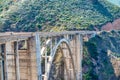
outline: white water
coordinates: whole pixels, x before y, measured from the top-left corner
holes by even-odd
[[[120,0],[106,0],[108,1],[120,7]]]

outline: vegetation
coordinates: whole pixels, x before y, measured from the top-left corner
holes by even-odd
[[[109,21],[113,21],[115,19],[120,17],[120,8],[114,5],[113,5],[105,0],[33,0],[18,0],[20,1],[13,0],[9,0],[3,1],[5,0],[0,0],[0,31],[35,31],[39,30],[50,31],[56,31],[67,30],[86,29],[93,30],[94,28],[95,27],[100,28],[100,26]]]
[[[83,80],[98,80],[98,76],[96,72],[94,70],[94,65],[91,59],[92,59],[92,58],[89,53],[86,47],[88,46],[85,45],[84,49],[83,62],[82,67],[83,65]],[[94,54],[94,53],[93,52],[93,54]]]
[[[89,30],[93,30],[96,28],[101,29],[101,26],[107,22],[111,22],[115,19],[119,18],[120,16],[120,8],[110,3],[105,0],[0,0],[0,31],[4,32],[5,31],[33,31],[53,31],[72,30],[84,30],[88,29]],[[119,44],[118,40],[120,40],[120,32],[116,32],[112,31],[111,33],[104,32],[98,36],[95,36],[97,37],[91,39],[90,41],[85,43],[83,59],[83,79],[86,80],[107,80],[112,79],[110,80],[116,79],[113,68],[107,56],[107,51],[109,48],[112,52],[120,54],[120,46],[115,44]]]
[[[95,43],[91,42],[86,42],[86,46],[88,46],[88,50],[90,54],[90,56],[96,60],[97,60],[98,55],[97,51],[97,47],[96,47]]]
[[[110,32],[105,32],[105,31],[101,33],[98,35],[97,35],[93,38],[92,38],[87,42],[85,42],[84,54],[83,59],[83,70],[84,74],[83,76],[84,80],[94,80],[92,79],[99,80],[118,80],[119,78],[119,77],[115,75],[120,75],[119,73],[114,73],[118,70],[113,68],[119,68],[118,64],[113,64],[113,63],[107,53],[108,53],[108,50],[111,51],[111,55],[112,55],[118,58],[119,61],[120,49],[119,51],[120,47],[119,45],[120,43],[120,31],[114,31],[114,30]]]

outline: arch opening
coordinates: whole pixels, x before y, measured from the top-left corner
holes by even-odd
[[[76,80],[76,76],[75,71],[74,64],[72,56],[72,54],[69,44],[68,40],[64,39],[61,39],[58,43],[58,44],[54,46],[52,54],[50,54],[51,58],[49,59],[50,65],[49,63],[49,68],[47,72],[48,74],[48,80],[57,80],[55,79],[60,80]]]

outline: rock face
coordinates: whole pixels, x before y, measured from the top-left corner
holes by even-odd
[[[120,58],[111,58],[110,60],[113,66],[116,76],[117,77],[120,79]]]
[[[112,57],[108,55],[108,51],[110,50],[112,55],[114,52],[114,55],[112,56],[119,58],[120,52],[120,31],[113,31],[109,32],[103,32],[95,37],[89,40],[89,42],[85,42],[85,46],[88,48],[84,50],[84,57],[83,64],[83,68],[84,76],[83,74],[84,80],[118,80],[120,79],[119,75],[120,77],[120,69],[119,65],[120,61],[118,58],[117,60],[114,58],[110,58]],[[97,78],[95,79],[92,78]]]
[[[120,19],[118,19],[114,20],[111,24],[111,22],[108,23],[101,27],[103,28],[100,29],[108,31],[115,30],[120,30]]]

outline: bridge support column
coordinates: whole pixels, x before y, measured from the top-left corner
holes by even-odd
[[[71,41],[70,41],[72,53],[73,58],[75,67],[76,75],[77,80],[82,80],[82,61],[83,47],[83,40],[82,35],[78,34],[77,34],[73,36]]]
[[[82,71],[82,66],[83,54],[83,39],[82,35],[79,35],[80,43],[80,71],[79,76],[80,74],[80,80],[82,80],[82,74],[83,76]]]
[[[3,75],[2,77],[3,73],[2,64],[2,57],[0,55],[0,80],[3,80]]]
[[[4,59],[2,53],[2,48],[0,44],[0,80],[4,80],[4,71],[3,68],[4,70],[3,66],[4,68],[3,63]]]
[[[16,69],[16,80],[20,80],[20,67],[19,62],[20,64],[19,60],[19,56],[18,47],[18,42],[19,41],[15,42],[14,46],[15,48],[15,61],[16,67],[15,65]]]
[[[63,55],[64,61],[64,79],[67,80],[71,80],[70,75],[70,63],[69,60],[70,62],[69,58],[70,60],[69,53],[69,52],[66,45],[64,44],[62,44]]]
[[[36,49],[35,38],[33,37],[31,38],[29,38],[28,41],[28,49],[30,60],[30,72],[29,70],[30,74],[30,80],[38,80],[37,75],[37,69],[36,56]]]
[[[3,69],[2,62],[2,58],[0,56],[0,80],[3,80]]]
[[[70,53],[67,47],[67,45],[63,44],[62,48],[63,46],[63,55],[65,63],[65,64],[64,68],[65,66],[64,70],[65,68],[64,72],[65,78],[64,76],[65,80],[66,80],[70,79],[68,80],[74,80],[75,78],[72,64],[72,57],[71,59],[69,53],[70,55]],[[68,40],[69,42],[69,35],[64,35],[64,38]]]
[[[41,45],[40,41],[40,37],[38,33],[37,32],[35,36],[36,46],[36,55],[37,67],[38,80],[42,80],[42,76],[41,65],[41,46],[39,45]]]
[[[76,34],[76,42],[77,50],[76,48],[77,54],[76,52],[77,62],[77,80],[82,80],[82,62],[83,48],[83,40],[82,35],[78,34],[77,36]]]
[[[16,74],[15,69],[15,59],[14,61],[15,57],[14,54],[15,56],[14,51],[14,44],[11,42],[6,42],[5,49],[5,80],[15,80],[16,79],[15,74],[16,76],[15,72]]]

